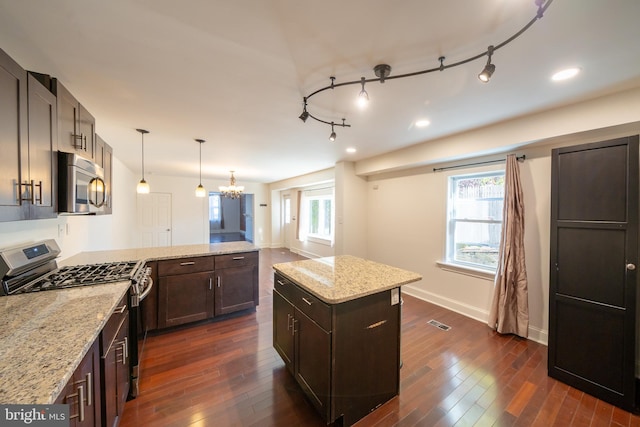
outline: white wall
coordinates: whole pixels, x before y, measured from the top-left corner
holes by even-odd
[[[355,164],[351,162],[340,162],[336,164],[335,173],[335,255],[347,254],[367,258],[368,254],[367,222],[366,220],[368,211],[367,200],[367,179],[355,175]]]
[[[145,177],[149,184],[152,192],[167,193],[172,194],[172,245],[201,244],[209,242],[208,198],[196,198],[194,192],[197,185],[197,179],[188,177],[162,176],[153,174]],[[258,206],[271,202],[267,184],[263,184],[247,182],[240,182],[245,188],[244,192],[248,194],[254,194],[254,244],[260,247],[270,246],[271,240],[271,212],[265,207]],[[220,185],[228,185],[228,181],[203,179],[202,183],[208,191],[216,191]],[[229,219],[225,211],[225,224]]]

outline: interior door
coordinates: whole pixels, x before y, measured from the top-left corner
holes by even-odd
[[[171,213],[172,205],[170,193],[151,193],[147,194],[138,194],[137,203],[137,212],[139,232],[140,247],[156,247],[171,246],[171,239],[172,217]]]
[[[638,254],[638,135],[598,143],[555,149],[552,153],[552,172],[549,330],[548,365],[549,375],[601,399],[631,411],[635,408],[635,361],[636,295]]]
[[[282,226],[284,247],[288,249],[291,247],[290,239],[291,209],[291,201],[290,196],[291,195],[287,194],[282,196]]]

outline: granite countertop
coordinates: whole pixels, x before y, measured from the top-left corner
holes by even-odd
[[[116,305],[127,291],[130,285],[129,281],[115,283],[16,295],[0,298],[0,316],[2,320],[0,330],[0,404],[44,404],[53,403],[101,331]]]
[[[0,404],[52,404],[100,333],[117,304],[130,286],[129,280],[115,283],[0,297]],[[176,258],[227,254],[258,251],[259,247],[247,242],[222,242],[224,243],[84,252],[58,262],[59,266],[103,263],[108,262],[171,259]]]
[[[216,255],[259,251],[258,247],[246,241],[238,242],[227,242],[208,244],[184,245],[176,246],[141,248],[85,252],[74,255],[59,262],[60,265],[75,265],[99,263],[123,261],[136,261],[141,260],[150,261],[162,259],[173,259],[177,258]]]
[[[373,294],[421,280],[422,276],[417,273],[349,255],[342,255],[338,256],[274,264],[273,268],[325,302],[331,304],[336,304]]]

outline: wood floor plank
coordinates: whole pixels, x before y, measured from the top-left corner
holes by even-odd
[[[400,394],[356,423],[355,427],[446,426],[529,426],[544,427],[591,426],[640,427],[640,417],[610,405],[547,376],[547,348],[534,342],[510,335],[497,334],[482,323],[437,306],[403,294],[402,319]],[[152,426],[157,427],[298,426],[323,427],[324,423],[306,398],[272,346],[272,264],[303,258],[284,249],[262,249],[260,253],[260,306],[221,322],[206,322],[176,329],[148,337],[141,357],[140,394],[136,399],[127,402],[120,427]],[[448,332],[427,323],[432,318],[452,327]]]

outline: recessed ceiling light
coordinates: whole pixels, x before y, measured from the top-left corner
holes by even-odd
[[[415,122],[415,126],[419,128],[421,128],[426,127],[430,125],[430,121],[426,119],[420,119]]]
[[[350,147],[346,149],[346,152],[349,153],[355,153],[356,151],[356,149],[352,147]]]
[[[554,81],[561,81],[573,78],[574,77],[580,72],[580,69],[576,67],[572,67],[574,68],[569,68],[559,71],[552,75],[551,79]]]

